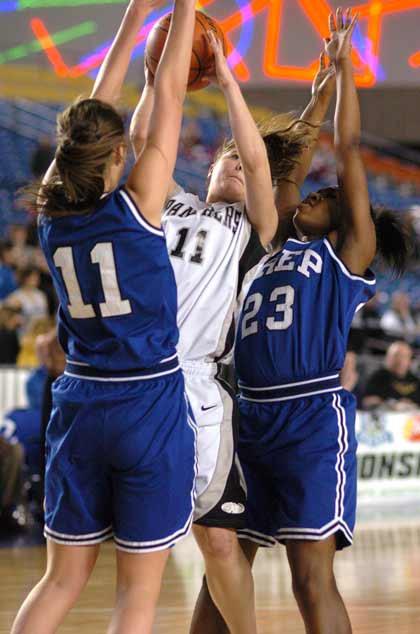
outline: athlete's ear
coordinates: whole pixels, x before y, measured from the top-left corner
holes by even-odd
[[[125,143],[121,143],[115,147],[114,151],[115,163],[118,167],[121,163],[125,162],[127,153],[127,146]]]

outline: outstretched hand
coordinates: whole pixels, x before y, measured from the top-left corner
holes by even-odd
[[[358,19],[357,13],[352,17],[350,8],[346,10],[344,14],[342,9],[338,8],[335,15],[330,13],[329,22],[330,36],[324,40],[325,44],[325,53],[334,64],[343,59],[350,58],[351,48],[351,38]]]
[[[207,36],[209,43],[214,55],[214,75],[208,75],[208,79],[217,83],[222,90],[226,88],[233,83],[235,83],[234,77],[230,69],[225,56],[222,43],[215,35],[214,32],[209,30]]]

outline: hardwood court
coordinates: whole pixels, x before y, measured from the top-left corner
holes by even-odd
[[[354,547],[338,554],[336,568],[339,585],[349,608],[355,634],[420,634],[420,522],[416,524],[383,528],[359,528]],[[290,578],[283,549],[260,551],[255,570],[259,625],[260,634],[295,634],[304,632],[290,589]],[[187,634],[192,607],[201,581],[202,563],[193,540],[189,539],[177,546],[171,556],[164,581],[155,629],[156,634]],[[106,544],[103,548],[93,577],[76,607],[59,630],[60,634],[101,634],[105,632],[113,600],[114,582],[113,565],[114,551],[111,544]],[[0,634],[8,633],[15,613],[22,599],[43,570],[44,548],[0,549]]]

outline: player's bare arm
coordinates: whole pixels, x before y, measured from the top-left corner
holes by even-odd
[[[182,118],[183,102],[185,97],[191,56],[195,18],[195,0],[175,0],[173,16],[164,49],[154,81],[154,103],[150,118],[146,142],[140,158],[136,162],[129,176],[127,184],[147,219],[154,225],[159,226],[162,211],[175,165]],[[150,184],[159,173],[162,186],[151,191]]]
[[[128,69],[137,34],[147,16],[154,10],[163,4],[163,0],[131,0],[126,10],[114,40],[101,66],[90,95],[91,98],[99,99],[116,106],[121,96],[122,87],[124,83]],[[48,169],[43,179],[45,185],[55,173],[55,159]]]
[[[105,101],[115,106],[118,102],[121,96],[121,92],[128,68],[138,32],[149,14],[163,4],[163,0],[131,0],[127,8],[116,36],[102,64],[91,93],[91,97]]]
[[[278,217],[273,195],[269,163],[265,146],[255,122],[247,106],[240,89],[228,66],[221,43],[216,39],[213,33],[209,33],[209,38],[215,57],[215,64],[216,80],[225,97],[228,108],[230,124],[244,174],[246,209],[249,220],[259,235],[262,245],[268,245],[274,237],[278,226]]]
[[[290,209],[297,206],[301,201],[300,190],[310,169],[314,152],[316,148],[322,123],[326,116],[332,98],[335,92],[336,82],[334,65],[327,58],[324,50],[320,55],[318,70],[314,78],[311,91],[311,98],[300,117],[303,123],[298,123],[297,126],[304,126],[308,134],[308,141],[303,150],[296,166],[288,178],[277,183],[275,189],[275,201],[280,217]]]
[[[359,103],[354,80],[351,56],[351,37],[357,21],[357,14],[352,19],[350,9],[343,15],[342,9],[338,9],[335,16],[330,14],[330,37],[326,40],[325,51],[335,66],[337,79],[337,99],[334,124],[334,141],[337,166],[337,176],[340,184],[341,198],[340,203],[347,218],[348,226],[344,243],[340,251],[341,258],[352,272],[363,275],[373,259],[376,252],[376,236],[374,223],[371,216],[367,180],[360,150],[360,141],[361,127]]]
[[[145,78],[145,84],[141,96],[133,114],[130,125],[130,139],[134,154],[136,159],[140,156],[146,144],[150,121],[154,105],[154,77],[152,73],[149,69],[145,60],[144,68]],[[167,197],[168,199],[178,186],[173,177],[169,184]]]

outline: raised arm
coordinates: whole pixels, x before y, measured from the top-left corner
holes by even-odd
[[[121,92],[129,65],[133,49],[135,45],[136,37],[146,18],[151,12],[163,4],[163,0],[131,0],[127,8],[117,33],[109,50],[101,66],[91,93],[91,97],[105,101],[113,105],[116,105],[121,96]]]
[[[351,58],[351,38],[357,19],[357,15],[352,18],[349,9],[343,17],[342,9],[338,9],[335,18],[331,13],[330,20],[330,37],[326,42],[325,51],[335,66],[337,79],[337,98],[334,123],[334,140],[340,195],[341,212],[345,215],[345,236],[340,252],[341,258],[353,273],[363,275],[375,256],[376,250],[376,236],[374,223],[371,216],[367,180],[360,150],[360,141],[361,127],[359,103],[354,80]]]
[[[257,232],[263,245],[269,244],[275,236],[278,224],[278,217],[273,194],[269,163],[265,146],[255,122],[247,106],[240,89],[229,68],[221,44],[210,31],[209,38],[215,55],[216,75],[218,84],[224,95],[228,106],[229,119],[234,141],[239,155],[243,171],[245,184],[246,210],[249,220]]]
[[[151,116],[153,110],[155,98],[154,85],[154,78],[152,74],[145,63],[145,85],[138,103],[133,114],[130,125],[130,139],[136,161],[145,147],[148,135]],[[177,186],[176,182],[171,178],[169,184],[167,196],[168,198]]]
[[[137,202],[142,212],[152,224],[159,226],[162,211],[175,165],[182,119],[183,103],[185,97],[191,58],[195,17],[195,0],[175,0],[170,28],[161,59],[159,63],[154,82],[154,102],[144,148],[141,154],[137,159],[127,181],[127,185]]]
[[[335,69],[332,63],[327,64],[325,52],[320,53],[318,70],[313,81],[310,101],[299,118],[306,123],[298,123],[296,127],[303,126],[308,134],[308,141],[301,153],[296,166],[288,178],[278,182],[274,188],[276,205],[280,218],[284,212],[297,207],[301,201],[300,190],[303,185],[311,166],[313,155],[318,141],[320,130],[335,91],[336,80],[335,75]]]
[[[154,91],[154,78],[147,66],[146,61],[144,65],[145,83],[140,98],[134,111],[130,124],[130,139],[134,154],[136,159],[140,156],[146,144],[149,128],[151,116],[153,110],[155,98]]]
[[[161,5],[164,0],[131,0],[126,10],[117,33],[109,50],[103,61],[91,92],[90,97],[102,100],[115,106],[119,101],[123,84],[126,76],[135,42],[136,36],[148,14]],[[54,159],[43,178],[43,184],[47,183],[55,173],[55,161]]]

